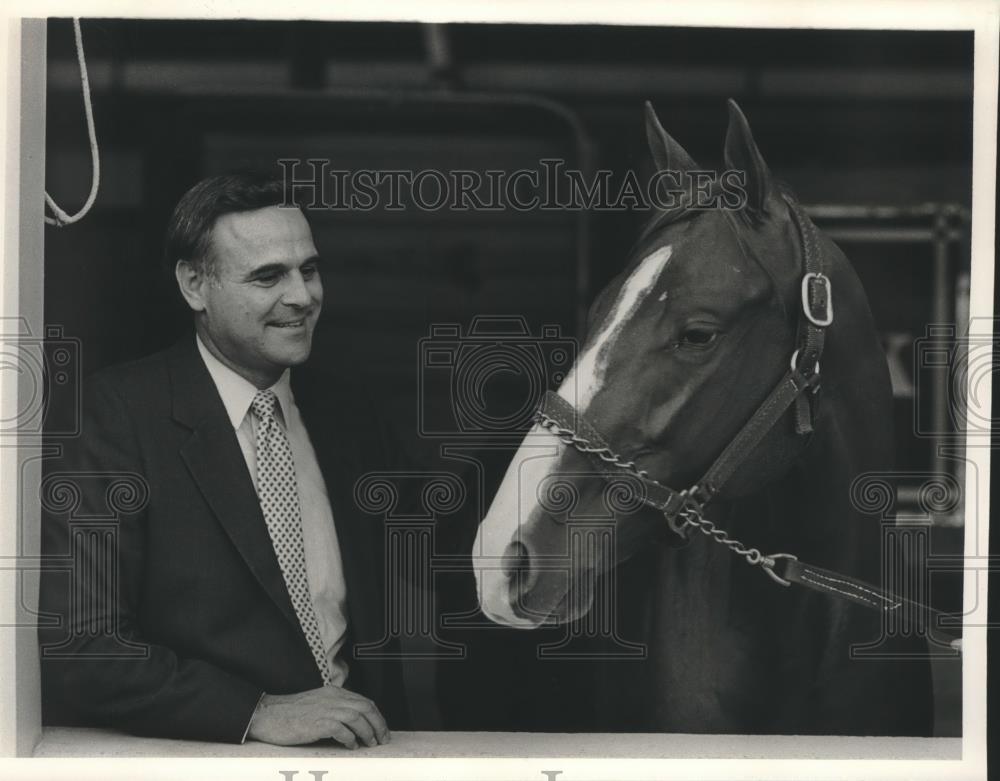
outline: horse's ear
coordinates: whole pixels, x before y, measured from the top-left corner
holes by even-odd
[[[646,129],[649,146],[658,171],[688,171],[697,170],[698,166],[683,148],[665,131],[660,122],[651,103],[647,100],[645,104],[646,124]]]
[[[748,121],[735,101],[728,99],[729,121],[725,142],[724,161],[727,170],[745,171],[745,190],[747,197],[746,209],[755,220],[766,213],[772,200],[778,197],[778,192],[772,175],[753,138]]]

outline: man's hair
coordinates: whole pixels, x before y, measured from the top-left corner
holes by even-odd
[[[178,261],[185,260],[201,272],[214,274],[214,259],[210,250],[212,231],[217,220],[226,214],[249,211],[289,203],[285,198],[286,190],[281,180],[265,174],[252,172],[241,172],[214,176],[202,180],[189,189],[179,200],[170,218],[166,232],[164,261],[170,274]]]

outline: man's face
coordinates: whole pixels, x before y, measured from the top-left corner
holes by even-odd
[[[310,353],[313,330],[322,306],[323,290],[318,268],[318,257],[309,226],[300,210],[273,206],[253,211],[227,214],[217,220],[212,233],[211,252],[214,259],[214,274],[204,275],[200,287],[203,306],[200,331],[210,350],[225,363],[259,387],[273,383],[285,368],[305,362]]]

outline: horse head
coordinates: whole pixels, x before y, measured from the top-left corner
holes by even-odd
[[[731,100],[723,159],[729,175],[736,171],[744,195],[735,202],[719,197],[709,209],[689,203],[659,210],[643,231],[623,271],[598,296],[589,313],[588,331],[574,366],[556,393],[627,460],[658,483],[679,488],[693,485],[747,423],[794,363],[801,330],[805,217],[790,192],[777,183],[759,151],[743,113]],[[617,500],[588,457],[537,422],[519,448],[479,529],[473,554],[482,611],[495,622],[526,628],[574,620],[590,610],[596,578],[650,543],[665,527],[663,515]],[[880,442],[889,389],[884,360],[861,286],[842,253],[809,223],[837,301],[837,320],[828,330],[821,368],[823,379],[834,378],[817,398],[809,394],[808,407],[814,414],[804,432],[793,404],[754,446],[718,492],[723,500],[740,500],[783,478],[834,420],[840,436],[863,441],[867,425],[871,437]],[[691,177],[699,167],[663,127],[647,103],[646,126],[650,149],[658,170]],[[570,530],[587,522],[602,519],[615,538],[613,546],[581,546]]]

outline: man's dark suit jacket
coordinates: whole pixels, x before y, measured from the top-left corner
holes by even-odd
[[[239,743],[262,693],[292,693],[322,686],[321,678],[290,601],[238,441],[215,386],[198,352],[192,334],[169,350],[97,374],[86,387],[80,439],[67,445],[67,456],[43,478],[43,556],[40,627],[45,723],[109,725],[138,734]],[[353,658],[357,644],[378,644],[385,635],[383,525],[354,506],[354,483],[364,472],[386,468],[378,427],[358,393],[347,390],[343,377],[328,385],[293,369],[292,388],[326,480],[341,549],[348,596],[348,687],[373,699],[392,727],[406,726],[399,662]]]

